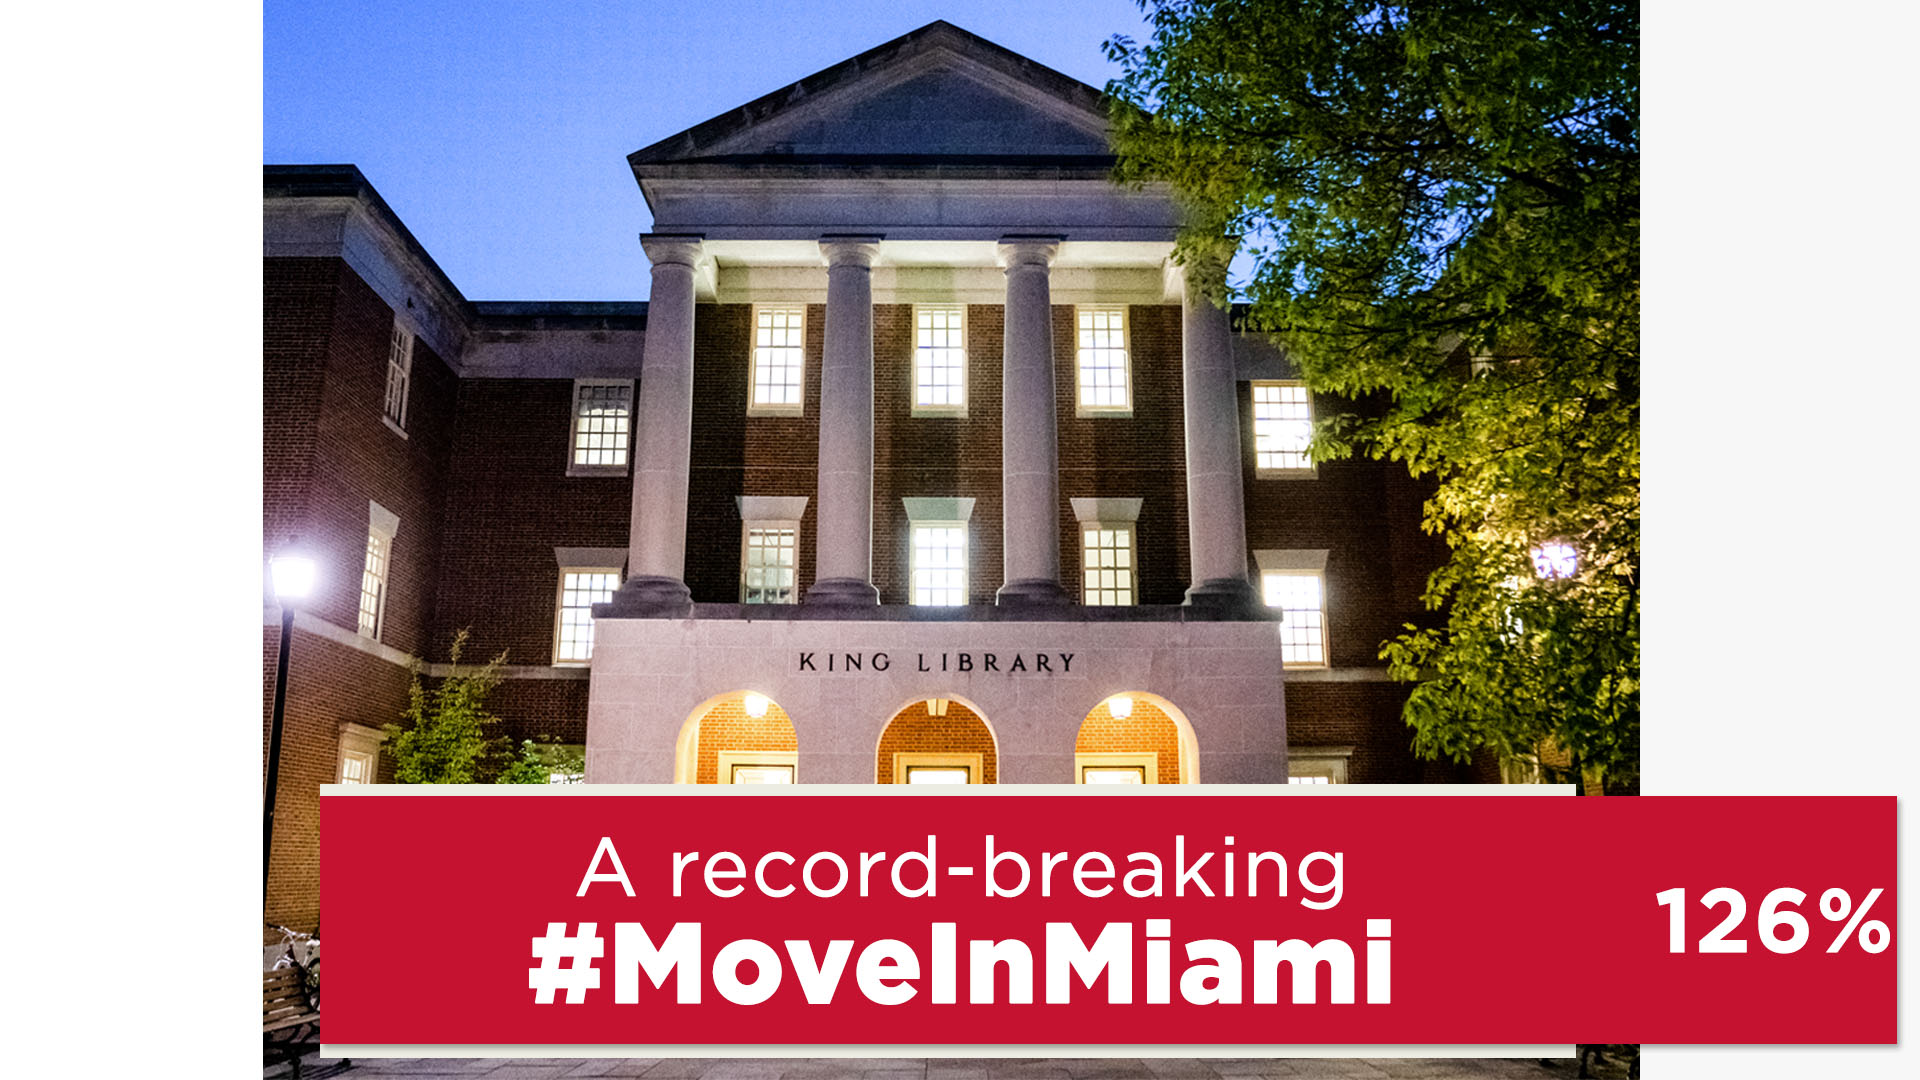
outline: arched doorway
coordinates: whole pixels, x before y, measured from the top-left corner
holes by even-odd
[[[984,716],[971,704],[958,698],[931,698],[916,700],[897,711],[881,734],[876,751],[876,782],[882,784],[989,784],[997,782],[997,741]]]
[[[752,691],[735,691],[713,697],[696,708],[684,723],[676,745],[675,782],[711,784],[788,784],[797,782],[797,735],[788,713],[768,696]]]
[[[1184,714],[1163,697],[1145,692],[1127,691],[1109,696],[1093,708],[1083,720],[1075,739],[1075,783],[1102,784],[1197,783],[1197,740]]]

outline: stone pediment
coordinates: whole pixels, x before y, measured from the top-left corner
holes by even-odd
[[[637,152],[628,158],[637,177],[725,173],[735,171],[919,168],[1028,167],[1104,170],[1112,163],[1099,91],[949,24],[936,22]]]

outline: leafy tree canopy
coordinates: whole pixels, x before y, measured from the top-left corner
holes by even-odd
[[[580,756],[567,747],[525,740],[516,753],[505,736],[493,733],[500,720],[486,710],[486,696],[499,684],[507,653],[503,652],[479,668],[458,666],[469,636],[465,629],[457,632],[450,650],[452,672],[429,691],[416,667],[410,687],[404,726],[387,724],[388,750],[395,763],[395,780],[400,783],[549,783],[552,774],[575,775],[581,771]]]
[[[1167,181],[1191,215],[1179,256],[1191,266],[1237,236],[1251,258],[1249,321],[1282,341],[1311,391],[1367,406],[1318,421],[1313,452],[1320,461],[1361,454],[1400,461],[1435,485],[1424,526],[1446,538],[1452,558],[1429,579],[1426,599],[1444,621],[1407,631],[1381,648],[1396,676],[1417,682],[1404,712],[1421,753],[1465,760],[1477,749],[1529,754],[1547,739],[1618,782],[1637,771],[1639,679],[1638,5],[1604,0],[1433,0],[1398,5],[1330,0],[1143,0],[1153,36],[1143,44],[1115,37],[1106,48],[1123,73],[1109,84],[1122,182]],[[1570,547],[1574,561],[1535,558],[1553,542]]]

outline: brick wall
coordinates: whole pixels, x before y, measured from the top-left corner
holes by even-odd
[[[796,732],[786,712],[776,703],[770,703],[765,717],[754,718],[747,715],[743,704],[744,694],[715,704],[699,721],[696,750],[696,783],[709,784],[718,783],[718,753],[725,750],[797,752]]]
[[[305,528],[308,492],[312,477],[328,339],[341,263],[331,258],[273,258],[264,262],[263,331],[263,539],[268,557]]]
[[[571,379],[466,379],[460,384],[445,507],[435,639],[429,652],[434,660],[445,660],[453,634],[464,627],[471,631],[468,659],[484,660],[504,650],[511,665],[552,664],[559,571],[555,547],[626,548],[632,488],[631,475],[568,477],[574,387]],[[584,724],[584,690],[577,720]]]
[[[1107,702],[1101,702],[1084,720],[1076,736],[1075,749],[1076,754],[1097,753],[1131,753],[1152,752],[1157,755],[1157,782],[1162,783],[1179,783],[1181,778],[1178,728],[1174,720],[1151,700],[1132,694],[1133,707],[1131,715],[1124,719],[1113,716]]]
[[[946,715],[939,717],[930,716],[926,701],[915,701],[895,716],[883,732],[878,745],[876,763],[876,784],[893,784],[895,755],[901,753],[979,754],[983,757],[981,783],[997,784],[997,756],[993,735],[979,715],[959,701],[949,701]]]
[[[1411,748],[1412,733],[1399,716],[1409,689],[1403,684],[1385,682],[1289,682],[1286,686],[1288,741],[1291,746],[1354,746],[1347,779],[1352,783],[1450,783],[1475,782],[1471,768],[1444,761],[1426,762],[1415,756]]]

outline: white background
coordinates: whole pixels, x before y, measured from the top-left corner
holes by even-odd
[[[13,750],[5,830],[10,1072],[103,1071],[135,1060],[198,1075],[249,1075],[257,1061],[253,1030],[260,757],[255,608],[259,559],[259,10],[246,4],[25,6],[9,14],[6,90],[7,338],[0,395],[9,583],[7,727]],[[1914,6],[1836,1],[1817,5],[1649,4],[1645,56],[1646,793],[1904,794],[1914,769],[1915,529],[1915,342]],[[1914,1055],[1881,1049],[1653,1048],[1645,1076],[1908,1076]],[[1605,874],[1608,858],[1570,853],[1556,874]]]

